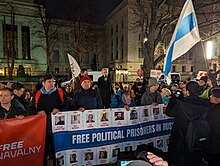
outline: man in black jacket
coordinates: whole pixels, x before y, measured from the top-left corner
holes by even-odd
[[[54,115],[61,111],[67,110],[67,101],[64,92],[61,96],[62,91],[61,89],[57,89],[54,84],[55,81],[52,75],[46,75],[43,77],[43,81],[42,83],[43,87],[38,91],[36,93],[34,97],[33,98],[31,105],[32,111],[30,112],[37,114],[39,114],[43,116],[46,115],[47,117],[46,138],[45,143],[44,162],[44,166],[48,165],[47,164],[47,157],[49,154],[49,147],[51,147],[51,149],[53,157],[53,165],[56,165],[55,156],[54,144],[53,140],[52,131],[51,117],[51,113]]]
[[[112,86],[112,82],[110,78],[108,76],[108,70],[107,68],[103,68],[102,71],[103,76],[102,74],[102,76],[98,78],[98,88],[100,91],[101,96],[103,105],[104,105],[104,108],[107,109],[110,107],[111,101],[111,97],[114,92]]]
[[[0,90],[0,119],[16,118],[16,117],[20,119],[22,119],[26,114],[24,110],[19,107],[16,107],[12,102],[12,100],[14,96],[11,89],[7,88],[4,88]]]
[[[176,98],[172,98],[169,103],[166,110],[166,115],[171,117],[175,117],[175,118],[170,139],[168,152],[170,157],[170,162],[175,166],[200,166],[202,161],[203,153],[202,149],[194,152],[190,152],[185,142],[185,137],[188,125],[189,125],[189,121],[185,114],[185,112],[188,116],[192,117],[200,115],[206,113],[210,104],[209,101],[198,97],[200,93],[200,88],[198,83],[194,81],[191,81],[187,83],[186,88],[186,94],[187,94],[186,98],[182,101],[180,101]]]
[[[12,102],[18,107],[22,108],[24,111],[28,112],[30,104],[30,103],[26,101],[23,97],[25,89],[24,85],[21,83],[13,83],[11,87],[13,91],[14,97]]]

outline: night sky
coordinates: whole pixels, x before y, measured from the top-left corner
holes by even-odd
[[[83,6],[85,13],[91,8],[90,4],[92,3],[95,4],[97,11],[97,17],[96,22],[99,24],[104,24],[107,16],[115,7],[119,5],[122,0],[79,0],[45,0],[47,1],[42,1],[44,2],[46,7],[50,13],[51,16],[53,17],[66,19],[70,19],[71,14],[79,9],[78,5],[79,5]],[[91,14],[86,14],[89,15],[85,17],[89,18]]]

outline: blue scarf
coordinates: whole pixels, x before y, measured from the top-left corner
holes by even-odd
[[[55,87],[49,91],[47,93],[44,87],[43,87],[39,90],[43,93],[41,94],[46,94],[51,95],[53,92],[57,90],[56,87]]]

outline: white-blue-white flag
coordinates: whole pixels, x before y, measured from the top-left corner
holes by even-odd
[[[168,49],[167,54],[164,61],[164,74],[167,75],[170,71],[172,63],[172,61],[176,59],[184,54],[192,48],[195,44],[201,40],[200,37],[199,33],[198,26],[195,13],[192,2],[191,0],[187,0],[182,10],[179,18]]]
[[[80,67],[76,60],[69,54],[67,53],[70,65],[70,67],[72,75],[72,79],[73,79],[79,75],[81,71]]]

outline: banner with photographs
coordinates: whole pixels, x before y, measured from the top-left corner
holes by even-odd
[[[60,166],[63,165],[79,166],[84,165],[99,165],[116,162],[120,152],[130,153],[136,149],[138,145],[145,144],[150,144],[166,152],[169,138],[174,120],[171,118],[166,117],[164,113],[166,106],[162,104],[154,107],[150,106],[133,107],[128,111],[123,108],[107,109],[87,110],[83,113],[78,111],[60,112],[56,115],[52,115],[52,124],[57,162]]]

